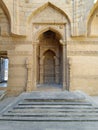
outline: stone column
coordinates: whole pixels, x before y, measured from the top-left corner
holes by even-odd
[[[43,84],[44,83],[44,79],[43,74],[44,74],[44,70],[43,63],[44,65],[43,61],[44,63],[44,58],[46,57],[43,56],[41,57],[40,58],[40,84]]]
[[[27,73],[27,85],[26,90],[27,92],[31,92],[32,90],[32,64],[30,58],[27,58],[26,61]]]
[[[59,61],[58,57],[54,56],[55,62],[55,81],[58,85],[60,81],[59,80]]]
[[[35,90],[37,86],[37,48],[39,44],[39,41],[34,41],[33,44],[33,58],[32,56],[33,60],[33,70],[32,75],[33,73],[33,80],[32,78],[33,84],[33,90]]]
[[[62,44],[63,54],[63,90],[67,90],[67,46],[66,41],[60,40],[61,46]]]
[[[67,88],[68,92],[70,89],[70,73],[71,63],[71,59],[69,58],[67,58]]]

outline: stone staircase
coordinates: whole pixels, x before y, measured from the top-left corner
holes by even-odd
[[[83,99],[71,94],[69,94],[70,98],[68,98],[67,94],[62,93],[52,93],[52,94],[47,92],[45,93],[36,92],[31,94],[23,94],[20,96],[18,98],[13,104],[9,105],[9,108],[5,109],[2,113],[0,117],[0,120],[11,121],[36,121],[45,122],[50,121],[48,122],[65,121],[98,121],[98,106],[91,105],[93,104],[87,100],[83,100]]]

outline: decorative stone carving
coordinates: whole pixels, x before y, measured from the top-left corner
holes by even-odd
[[[70,88],[70,76],[71,66],[71,62],[70,58],[67,58],[67,78],[68,76],[67,81],[67,89],[69,92]]]
[[[67,24],[63,23],[57,23],[59,22],[54,23],[50,22],[52,23],[33,23],[32,29],[33,27],[32,32],[32,39],[35,41],[39,40],[36,38],[39,38],[40,35],[49,30],[50,30],[56,33],[60,38],[64,39],[64,35],[65,31],[64,28],[65,30],[65,25]]]
[[[63,46],[67,45],[66,42],[67,41],[63,41],[62,38],[60,41],[61,45],[65,45]]]
[[[48,4],[48,6],[44,8],[43,7],[43,11],[42,9],[38,14],[34,16],[33,21],[33,22],[40,23],[66,23],[67,22],[67,18],[65,16],[63,12],[62,14],[62,12],[57,10],[55,6],[54,8],[52,4]]]
[[[31,59],[29,57],[26,59],[26,63],[27,73],[27,83],[26,90],[27,92],[31,92],[32,88],[32,80],[31,82],[32,78],[32,66]]]

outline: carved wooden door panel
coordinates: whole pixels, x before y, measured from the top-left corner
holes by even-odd
[[[55,54],[51,51],[47,51],[44,56],[45,56],[44,63],[44,83],[47,84],[54,84],[55,82],[55,62],[54,58]]]

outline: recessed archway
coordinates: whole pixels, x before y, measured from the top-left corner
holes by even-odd
[[[37,84],[44,85],[56,85],[61,86],[62,84],[62,47],[60,43],[59,44],[60,37],[61,39],[60,35],[58,38],[58,35],[54,32],[50,30],[46,30],[48,31],[42,33],[39,37],[39,45],[37,49]]]

